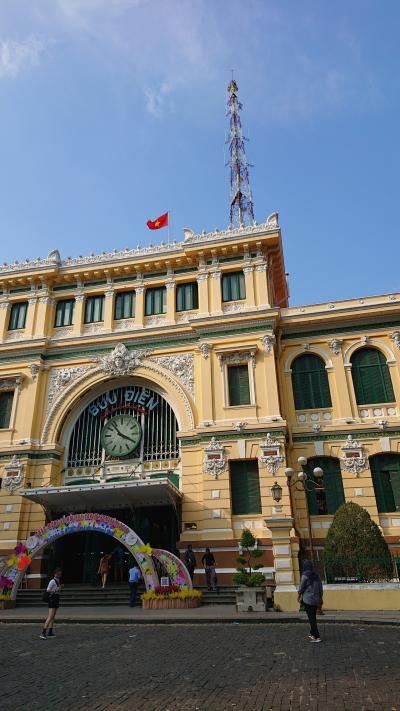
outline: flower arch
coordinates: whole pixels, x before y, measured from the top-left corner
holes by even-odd
[[[68,515],[50,522],[27,539],[25,543],[20,543],[15,547],[14,552],[0,571],[0,593],[3,592],[3,596],[15,601],[21,580],[32,560],[45,546],[63,536],[84,531],[93,531],[105,534],[114,538],[130,552],[137,562],[142,574],[147,590],[153,590],[159,585],[159,581],[152,557],[157,559],[166,569],[172,583],[179,586],[192,587],[191,579],[184,563],[171,553],[160,549],[152,550],[150,546],[145,544],[133,530],[118,520],[102,514],[90,513],[82,513]]]

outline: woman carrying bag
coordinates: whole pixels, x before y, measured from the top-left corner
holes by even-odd
[[[310,631],[309,638],[311,642],[318,643],[322,641],[319,634],[316,618],[317,610],[322,606],[323,594],[323,589],[321,580],[319,575],[314,569],[312,561],[306,560],[303,565],[303,569],[298,594],[298,601],[302,603],[306,612],[310,625]]]

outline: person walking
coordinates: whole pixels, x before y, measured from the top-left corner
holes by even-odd
[[[322,641],[320,637],[316,619],[317,611],[321,607],[323,596],[323,589],[321,580],[319,575],[314,569],[313,564],[310,560],[306,560],[303,565],[303,569],[298,594],[298,600],[303,603],[310,625],[310,631],[309,638],[311,642],[318,643]]]
[[[205,568],[206,582],[208,590],[217,591],[216,584],[215,559],[212,553],[208,547],[207,547],[203,556],[201,560],[204,567]]]
[[[100,560],[98,572],[101,576],[102,585],[102,589],[106,589],[105,588],[110,570],[111,567],[110,562],[112,555],[110,554],[104,554]]]
[[[196,558],[191,544],[188,544],[187,548],[184,553],[184,561],[189,573],[192,583],[193,583],[194,572],[196,567]]]
[[[130,599],[130,607],[134,607],[136,603],[137,591],[138,583],[141,577],[141,574],[138,566],[135,562],[129,570],[129,577]]]
[[[43,629],[40,638],[44,640],[55,637],[53,630],[53,627],[56,614],[59,607],[59,596],[61,588],[61,577],[62,571],[58,567],[54,572],[53,578],[50,581],[47,586],[44,599],[46,599],[48,603],[48,614],[43,626]]]

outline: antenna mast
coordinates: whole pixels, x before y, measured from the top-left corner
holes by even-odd
[[[230,122],[229,147],[230,189],[230,225],[232,228],[250,225],[255,223],[253,200],[249,179],[249,165],[247,162],[245,150],[245,143],[248,139],[243,136],[240,115],[242,105],[237,99],[238,87],[236,82],[233,78],[228,86],[228,99],[227,103],[228,109],[227,113]]]

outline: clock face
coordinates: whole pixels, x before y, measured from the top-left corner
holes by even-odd
[[[141,426],[138,420],[130,415],[122,414],[114,417],[107,422],[102,431],[101,436],[101,443],[107,455],[115,457],[125,457],[133,452],[137,447],[141,439],[142,433]]]

